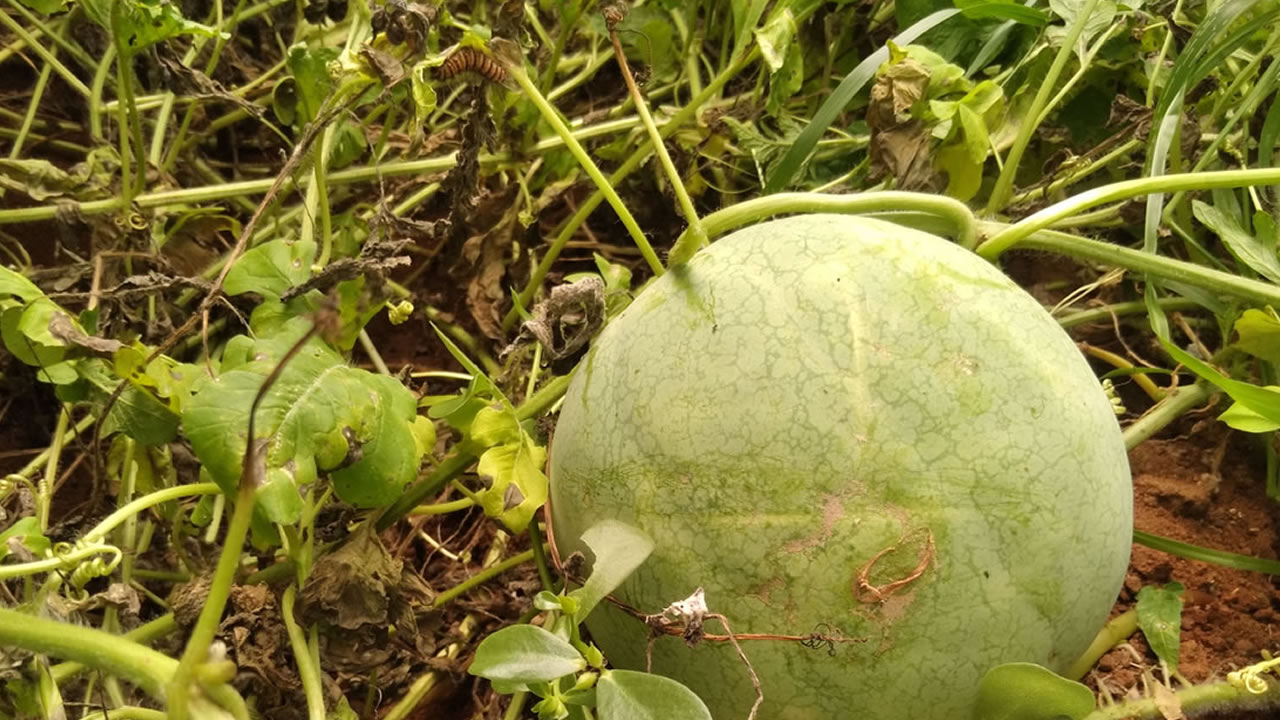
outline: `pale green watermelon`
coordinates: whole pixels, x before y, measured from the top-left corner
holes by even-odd
[[[968,717],[982,673],[1000,663],[1029,660],[1060,671],[1082,652],[1105,620],[1124,578],[1132,536],[1132,495],[1126,452],[1112,407],[1075,345],[1033,298],[979,257],[938,237],[877,220],[837,215],[807,215],[764,223],[727,236],[651,286],[601,334],[571,383],[552,443],[551,488],[555,538],[561,555],[587,550],[578,538],[602,518],[618,518],[651,534],[657,550],[616,594],[626,603],[652,614],[704,586],[710,610],[727,615],[735,632],[801,636],[838,633],[853,641],[810,649],[795,641],[755,640],[742,643],[764,686],[761,720],[962,720]],[[678,638],[664,637],[654,646],[653,671],[682,681],[703,698],[717,720],[745,719],[755,696],[747,672],[730,647],[705,643],[691,650]],[[609,660],[619,667],[644,669],[646,628],[605,603],[586,623]]]

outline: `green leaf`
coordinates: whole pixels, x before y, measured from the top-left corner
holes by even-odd
[[[0,266],[0,300],[5,296],[14,296],[26,303],[44,296],[43,292],[33,283],[22,275],[4,266]]]
[[[389,504],[399,497],[406,483],[415,477],[424,452],[416,429],[420,419],[416,413],[416,399],[397,380],[388,376],[369,374],[365,383],[374,387],[377,394],[373,397],[374,410],[361,416],[364,424],[354,430],[356,441],[361,444],[362,461],[332,472],[332,478],[336,494],[345,501],[359,507],[379,507]]]
[[[1159,551],[1181,557],[1231,568],[1270,575],[1280,575],[1280,561],[1273,559],[1254,557],[1195,545],[1135,530],[1133,534],[1134,542]]]
[[[1101,33],[1109,29],[1115,21],[1118,9],[1112,0],[1099,0],[1085,22],[1085,27],[1077,42],[1077,51],[1081,52]],[[1049,0],[1049,6],[1052,12],[1063,19],[1068,26],[1072,24],[1083,10],[1087,0]]]
[[[763,26],[754,31],[755,38],[765,64],[769,67],[771,73],[777,73],[783,66],[797,31],[793,15],[789,9],[784,9],[773,17]]]
[[[477,648],[468,673],[494,681],[520,685],[542,682],[549,682],[585,669],[587,664],[578,651],[566,640],[540,627],[522,624],[504,628],[486,637]]]
[[[307,280],[311,273],[311,265],[315,257],[315,241],[289,240],[280,239],[266,242],[244,253],[228,273],[225,283],[225,291],[231,295],[253,292],[277,298],[286,290]]]
[[[338,58],[339,52],[336,48],[324,47],[310,48],[303,44],[298,44],[290,47],[286,63],[295,80],[296,106],[296,126],[301,127],[315,119],[332,88],[332,81],[328,68],[330,62]]]
[[[961,10],[966,17],[973,19],[995,19],[1006,20],[1034,27],[1041,27],[1048,23],[1049,17],[1045,11],[1010,0],[955,0],[955,7]]]
[[[1263,360],[1280,364],[1280,319],[1270,307],[1265,310],[1251,308],[1245,310],[1233,325],[1238,337],[1233,346]]]
[[[1265,433],[1280,430],[1280,422],[1268,419],[1249,409],[1249,407],[1238,402],[1235,402],[1217,417],[1218,419],[1234,429],[1251,433]],[[1267,390],[1280,391],[1280,387],[1274,386],[1266,386]]]
[[[1149,586],[1141,588],[1137,596],[1136,608],[1139,625],[1150,647],[1167,666],[1171,674],[1176,672],[1179,660],[1180,627],[1183,602],[1181,596],[1184,589],[1181,584],[1174,582],[1159,588]]]
[[[602,673],[597,686],[598,716],[603,720],[669,720],[673,718],[684,720],[711,720],[711,714],[698,696],[679,682],[663,676],[627,670],[610,670]]]
[[[524,532],[535,513],[547,500],[548,482],[543,470],[546,460],[546,449],[536,444],[528,434],[521,430],[516,438],[485,450],[477,463],[477,473],[489,483],[487,488],[477,494],[477,500],[488,516],[496,518],[514,532]],[[477,421],[472,423],[472,439],[475,439],[476,426],[483,414],[495,412],[490,408],[486,408],[477,415]]]
[[[15,538],[21,538],[21,544],[38,557],[42,557],[51,547],[51,541],[41,532],[38,519],[33,516],[28,516],[17,521],[0,534],[0,560],[10,553],[9,540]]]
[[[66,0],[21,0],[22,4],[36,12],[45,15],[51,15],[62,11],[66,4]]]
[[[180,418],[164,403],[139,386],[130,383],[120,394],[101,426],[102,436],[108,436],[121,431],[144,446],[154,446],[169,442],[176,438]],[[112,371],[106,360],[93,358],[80,361],[77,366],[78,374],[84,378],[92,389],[92,400],[97,407],[102,408],[121,380]]]
[[[1193,213],[1198,220],[1220,237],[1232,254],[1241,262],[1273,282],[1280,282],[1280,258],[1277,257],[1274,236],[1268,242],[1255,237],[1243,229],[1235,219],[1214,207],[1196,199],[1192,204]]]
[[[268,438],[262,457],[267,475],[262,507],[272,522],[294,524],[300,517],[299,489],[315,480],[319,471],[334,470],[334,487],[339,498],[362,507],[388,503],[416,475],[421,456],[412,429],[416,416],[416,399],[393,379],[345,366],[341,357],[318,338],[312,338],[285,366],[258,406],[254,431],[258,439]],[[310,321],[294,317],[278,334],[253,341],[248,361],[205,383],[182,414],[182,427],[204,468],[225,491],[233,492],[241,476],[250,406],[264,380],[292,345],[309,329]]]
[[[128,49],[134,53],[158,43],[183,34],[215,37],[219,35],[213,28],[185,19],[176,3],[167,0],[112,0],[106,5],[109,9],[103,8],[101,3],[84,3],[89,10],[91,17],[125,44]]]
[[[1082,684],[1064,678],[1039,665],[1028,663],[1009,663],[994,667],[986,672],[979,685],[979,696],[974,708],[973,720],[1054,720],[1065,717],[1071,720],[1079,720],[1094,710],[1095,700],[1092,692]]]
[[[410,72],[411,86],[411,95],[414,101],[415,117],[419,127],[423,126],[435,110],[438,102],[431,73],[431,69],[440,63],[423,60],[415,64]]]
[[[948,175],[947,195],[962,201],[970,200],[977,192],[981,184],[983,167],[990,147],[989,135],[985,124],[980,116],[963,103],[957,106],[956,114],[960,121],[957,132],[935,154],[935,165]]]
[[[580,603],[578,619],[585,619],[599,602],[612,592],[644,562],[653,550],[653,540],[641,530],[616,520],[608,519],[591,526],[582,534],[582,540],[594,553],[591,573],[584,585],[569,595]]]

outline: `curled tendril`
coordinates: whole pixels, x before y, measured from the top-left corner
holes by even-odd
[[[1259,695],[1267,692],[1269,687],[1267,680],[1264,676],[1266,672],[1273,669],[1280,664],[1280,658],[1272,658],[1237,671],[1229,673],[1227,677],[1229,683],[1233,686],[1255,695]]]
[[[0,497],[7,496],[15,490],[21,485],[25,485],[31,487],[30,481],[26,478],[16,473],[13,473],[0,477]]]
[[[83,588],[94,579],[111,575],[122,561],[123,554],[116,546],[78,541],[74,544],[65,542],[56,543],[51,549],[51,554],[61,562],[60,570],[68,573],[67,582],[79,594],[83,594]],[[111,556],[106,559],[103,554]]]

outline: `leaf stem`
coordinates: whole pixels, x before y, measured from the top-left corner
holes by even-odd
[[[54,488],[57,478],[59,461],[64,445],[64,439],[69,425],[70,409],[69,404],[64,404],[59,409],[59,413],[44,473],[37,486],[38,490],[37,499],[37,511],[41,532],[47,532]]]
[[[1236,687],[1225,681],[1191,686],[1173,693],[1178,706],[1189,716],[1216,709],[1223,710],[1228,709],[1242,712],[1251,708],[1260,709],[1280,705],[1280,686],[1272,681],[1267,691],[1261,694],[1254,694],[1245,689]],[[1154,698],[1143,698],[1119,703],[1095,711],[1085,716],[1082,720],[1138,720],[1162,718],[1166,716],[1162,708],[1168,706]]]
[[[523,66],[512,63],[504,63],[508,73],[538,109],[543,118],[564,141],[565,145],[611,205],[655,275],[661,275],[664,270],[661,262],[631,214],[612,185],[570,131],[558,113],[547,101],[525,72]]]
[[[882,191],[844,195],[810,193],[779,193],[741,202],[706,216],[702,221],[707,237],[714,237],[776,215],[803,213],[830,213],[853,214],[902,210],[923,212],[946,218],[954,226],[959,244],[971,250],[977,244],[978,226],[971,211],[964,203],[948,197],[903,191]],[[676,242],[677,246],[685,242],[683,234]]]
[[[296,583],[291,583],[285,590],[281,600],[281,613],[284,621],[306,700],[309,720],[325,720],[325,706],[320,673],[313,661],[313,655],[304,633],[294,617],[293,612],[296,596]]]
[[[202,610],[189,638],[181,660],[168,684],[166,693],[170,719],[175,720],[187,720],[190,687],[196,666],[206,661],[232,586],[252,516],[256,490],[255,483],[241,481],[239,488],[235,508],[228,526],[219,558]]]
[[[1137,614],[1136,609],[1130,609],[1107,622],[1095,637],[1091,644],[1063,675],[1067,679],[1078,680],[1084,677],[1103,655],[1132,635],[1138,628]]]
[[[1132,449],[1151,437],[1190,410],[1206,402],[1217,393],[1217,389],[1208,382],[1201,381],[1189,386],[1183,386],[1165,394],[1165,398],[1140,418],[1123,429],[1123,436],[1127,449]]]
[[[164,615],[120,636],[111,636],[118,641],[122,640],[145,644],[176,631],[178,627],[172,612]],[[73,661],[56,664],[50,668],[50,675],[54,682],[60,684],[68,680],[87,669],[86,665]]]
[[[1098,0],[1086,0],[1068,29],[1060,47],[1027,112],[1025,122],[1021,124],[993,189],[986,208],[987,214],[994,214],[1004,207],[1011,194],[1014,181],[1023,155],[1036,129],[1049,109],[1049,101],[1058,79],[1075,50],[1075,46],[1098,4]]]
[[[0,646],[15,647],[68,660],[124,678],[137,685],[154,697],[161,698],[166,684],[174,674],[179,663],[168,656],[122,637],[92,628],[68,624],[30,615],[6,608],[0,608]]]
[[[438,608],[475,587],[488,581],[504,572],[534,559],[534,550],[530,549],[506,559],[471,576],[462,582],[436,596],[432,603],[432,608]],[[546,552],[545,545],[542,552]]]
[[[56,57],[50,50],[42,45],[38,40],[7,13],[0,11],[0,24],[4,26],[25,43],[43,60],[51,66],[56,73],[74,90],[87,98],[91,96],[91,90],[61,62]]]
[[[187,485],[181,485],[156,491],[135,499],[115,511],[100,522],[83,537],[86,542],[95,542],[105,537],[110,531],[130,517],[146,509],[174,499],[191,496],[216,494],[221,491],[216,483],[199,483]]]
[[[636,83],[615,29],[610,27],[609,34],[624,81],[633,100],[638,114],[649,136],[655,152],[662,166],[688,224],[688,229],[680,236],[686,240],[685,246],[678,243],[672,251],[671,264],[676,265],[687,261],[700,248],[707,244],[707,235],[702,226],[699,217],[681,177],[665,147],[665,143],[649,111],[647,104]]]
[[[1037,212],[997,233],[978,247],[977,252],[989,260],[993,260],[1005,251],[1017,245],[1033,233],[1043,230],[1072,215],[1098,205],[1161,192],[1280,184],[1280,167],[1174,174],[1123,181],[1086,191]]]

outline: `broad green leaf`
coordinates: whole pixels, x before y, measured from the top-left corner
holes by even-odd
[[[185,19],[178,5],[170,0],[93,0],[82,4],[92,19],[118,38],[130,52],[136,53],[155,44],[183,34],[215,37],[219,35],[213,28]]]
[[[1160,588],[1149,586],[1141,588],[1137,596],[1136,610],[1139,624],[1150,647],[1167,666],[1171,674],[1177,672],[1179,657],[1180,627],[1181,622],[1183,585],[1175,582]]]
[[[68,349],[62,341],[54,337],[49,329],[49,323],[56,314],[66,315],[65,311],[42,295],[25,305],[10,305],[0,315],[0,339],[12,355],[25,364],[39,368],[38,377],[41,381],[61,385],[75,382],[78,378],[74,365],[65,361]]]
[[[26,303],[44,296],[43,292],[33,283],[22,275],[4,266],[0,266],[0,300],[7,296],[14,296]]]
[[[477,648],[468,673],[494,681],[520,685],[542,682],[549,682],[585,669],[587,664],[579,652],[566,640],[540,627],[522,624],[504,628],[486,637]]]
[[[980,116],[964,104],[957,105],[958,131],[936,152],[935,165],[949,176],[945,194],[962,201],[967,201],[976,194],[981,184],[983,167],[989,150],[989,135],[985,124]]]
[[[62,11],[66,4],[66,0],[21,0],[22,3],[35,12],[45,15],[51,15]]]
[[[522,433],[521,429],[516,418],[513,413],[505,411],[500,404],[496,407],[486,407],[477,412],[470,425],[469,438],[482,447],[492,447],[519,441]]]
[[[1220,237],[1232,254],[1251,269],[1273,282],[1280,282],[1280,260],[1277,256],[1274,237],[1268,242],[1255,237],[1243,229],[1235,219],[1215,207],[1197,200],[1192,203],[1194,216],[1202,223]]]
[[[1115,21],[1117,10],[1116,4],[1111,0],[1099,0],[1086,20],[1084,30],[1080,35],[1077,44],[1077,51],[1081,52],[1101,33],[1109,29]],[[1064,20],[1069,27],[1083,10],[1088,0],[1049,0],[1049,6],[1052,12]]]
[[[138,385],[130,384],[119,395],[100,427],[104,437],[121,431],[146,447],[169,442],[176,438],[180,418],[166,404]],[[112,372],[108,361],[98,358],[80,360],[76,368],[79,375],[84,378],[92,389],[90,393],[92,402],[100,409],[122,380]]]
[[[16,538],[21,538],[21,544],[38,557],[43,556],[45,552],[51,548],[51,541],[41,533],[38,519],[32,515],[16,521],[0,534],[0,560],[10,553],[9,540]]]
[[[771,73],[775,73],[783,67],[788,53],[796,34],[796,27],[794,17],[789,9],[785,9],[773,17],[763,26],[754,31],[755,38],[765,64],[769,67]]]
[[[477,500],[488,516],[497,518],[513,532],[521,532],[526,529],[534,514],[547,500],[548,482],[543,470],[546,460],[546,448],[537,445],[522,429],[516,439],[488,448],[481,455],[477,464],[477,473],[488,483],[488,487],[477,494]],[[493,410],[486,408],[477,415],[477,422],[482,414]],[[473,440],[476,426],[473,422],[472,426]]]
[[[1079,720],[1094,710],[1095,700],[1092,692],[1082,684],[1064,678],[1041,666],[1030,663],[1009,663],[994,667],[985,674],[979,685],[979,697],[974,707],[973,720],[1056,720],[1060,718]]]
[[[389,376],[369,374],[365,382],[375,389],[376,395],[371,398],[376,408],[374,412],[361,415],[363,425],[353,429],[356,441],[361,444],[361,461],[332,472],[335,491],[341,499],[358,507],[379,507],[389,504],[399,496],[405,484],[415,477],[424,451],[416,429],[420,419],[416,413],[416,400],[400,382]]]
[[[277,298],[286,290],[307,280],[310,276],[316,248],[314,241],[290,240],[279,239],[267,242],[244,253],[228,273],[225,283],[225,291],[231,295],[253,292]]]
[[[1264,310],[1251,308],[1244,311],[1234,324],[1234,329],[1238,336],[1233,346],[1261,359],[1280,364],[1280,319],[1271,308]]]
[[[330,62],[337,59],[340,53],[336,48],[320,47],[310,48],[302,43],[289,48],[286,64],[295,81],[296,104],[294,110],[296,117],[296,126],[301,127],[315,119],[332,88],[332,81],[328,68]]]
[[[583,586],[569,594],[580,603],[578,619],[585,619],[599,602],[614,590],[642,564],[652,551],[654,546],[651,538],[641,530],[616,520],[608,519],[593,525],[583,533],[582,540],[592,551],[594,556],[591,573]]]
[[[318,338],[312,338],[287,364],[261,400],[255,418],[255,437],[268,440],[262,452],[266,481],[260,497],[271,521],[290,525],[298,520],[300,487],[315,481],[318,472],[343,469],[334,473],[335,491],[342,500],[364,506],[389,502],[416,475],[421,456],[411,430],[416,418],[416,402],[410,392],[391,379],[344,365],[341,356]],[[278,334],[254,341],[247,361],[206,382],[183,411],[182,427],[205,470],[226,492],[233,492],[241,475],[250,407],[262,384],[291,346],[310,328],[308,319],[294,318]]]
[[[602,673],[597,685],[597,707],[600,720],[670,720],[677,717],[683,720],[711,720],[711,714],[699,697],[688,688],[676,681],[660,675],[624,670],[609,670]]]
[[[1049,17],[1045,11],[1010,0],[955,0],[954,4],[956,8],[960,9],[966,17],[974,19],[998,19],[1010,21],[1034,27],[1041,27],[1048,23]]]
[[[1251,433],[1265,433],[1280,430],[1280,422],[1268,419],[1251,410],[1245,405],[1235,402],[1219,415],[1218,419],[1233,429]],[[1280,387],[1274,386],[1265,386],[1269,390],[1280,391]]]

